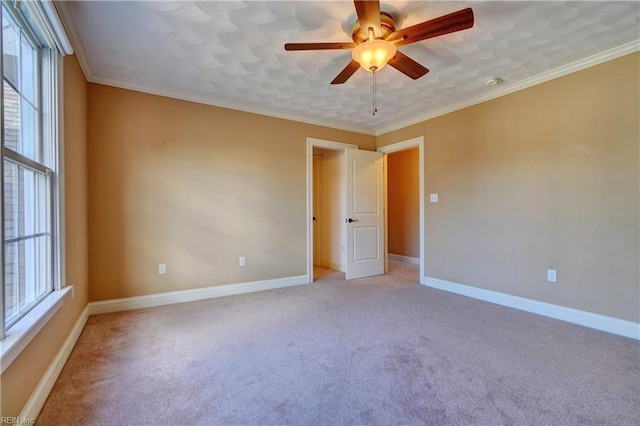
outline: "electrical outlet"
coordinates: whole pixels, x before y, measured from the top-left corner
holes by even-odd
[[[163,275],[166,274],[166,264],[162,263],[161,262],[158,266],[158,273],[159,275]]]
[[[239,257],[239,265],[240,267],[244,267],[246,264],[246,260],[244,256],[240,256],[242,257]]]
[[[547,272],[547,280],[550,282],[557,282],[557,274],[556,270],[548,269]]]

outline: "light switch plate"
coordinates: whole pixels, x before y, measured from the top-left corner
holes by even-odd
[[[431,193],[430,196],[430,202],[433,203],[437,203],[438,201],[438,194],[436,193]]]

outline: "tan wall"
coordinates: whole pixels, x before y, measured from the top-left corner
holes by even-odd
[[[0,378],[2,387],[1,408],[2,416],[18,416],[76,322],[88,302],[87,237],[87,188],[86,143],[87,126],[86,113],[86,95],[87,85],[75,57],[65,57],[64,66],[65,162],[65,175],[66,266],[67,284],[74,285],[75,295],[74,301],[67,295],[63,306],[7,369]]]
[[[419,136],[425,137],[425,193],[439,192],[439,204],[426,203],[426,272],[428,276],[571,307],[636,322],[640,321],[639,226],[639,94],[640,55],[636,53],[522,91],[380,136],[376,142],[381,146]],[[546,269],[557,269],[558,284],[546,282]]]
[[[419,216],[419,152],[417,148],[407,150],[387,155],[387,184],[388,222],[388,253],[416,258],[420,258],[419,235],[420,231]]]
[[[102,300],[209,286],[301,275],[306,274],[306,137],[358,144],[363,148],[375,149],[375,137],[124,90],[90,83],[88,113],[90,124],[88,158],[89,169],[90,277],[90,301]],[[157,271],[160,262],[167,263],[167,274],[160,276]],[[238,256],[246,256],[246,267],[238,267]]]
[[[317,211],[318,223],[322,222],[322,235],[320,240],[322,244],[319,265],[345,272],[346,255],[344,251],[344,246],[346,242],[346,228],[344,224],[346,214],[345,151],[314,148],[314,152],[322,156],[322,182],[320,186],[322,193],[322,207]]]

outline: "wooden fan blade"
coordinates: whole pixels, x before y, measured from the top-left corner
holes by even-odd
[[[336,77],[330,84],[340,84],[344,83],[360,68],[360,64],[356,61],[352,60]]]
[[[339,43],[334,43],[328,42],[326,43],[286,43],[284,47],[286,51],[311,50],[322,50],[345,49],[351,49],[356,48],[357,44],[351,42]]]
[[[373,28],[375,37],[377,38],[382,36],[380,13],[380,4],[378,0],[354,0],[357,15],[360,26],[364,34],[368,36],[368,28]]]
[[[388,64],[409,77],[415,80],[421,77],[430,71],[428,69],[399,51],[397,51],[395,57],[388,61]]]
[[[455,32],[473,27],[474,23],[474,15],[471,8],[467,8],[453,13],[418,24],[396,31],[390,35],[387,39],[397,45],[403,45]]]

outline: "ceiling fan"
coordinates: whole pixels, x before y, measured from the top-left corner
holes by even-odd
[[[380,4],[378,0],[354,0],[357,18],[352,31],[352,42],[340,43],[333,42],[319,43],[286,43],[284,47],[286,51],[307,50],[320,50],[353,49],[351,61],[330,84],[341,84],[345,82],[361,67],[368,71],[375,73],[387,64],[415,80],[428,73],[428,69],[396,49],[396,47],[470,28],[474,25],[474,17],[472,9],[468,8],[402,29],[398,30],[391,15],[380,11]]]

